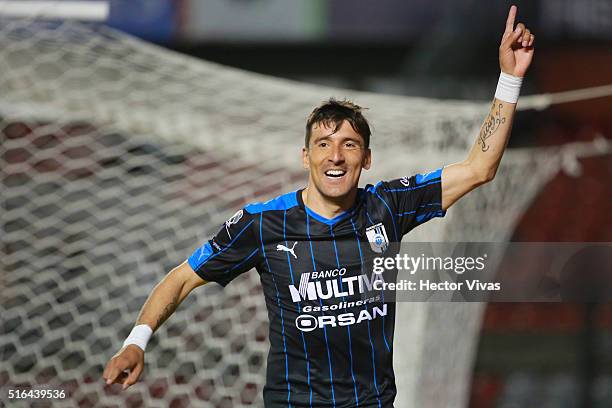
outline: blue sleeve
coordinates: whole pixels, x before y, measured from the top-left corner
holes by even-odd
[[[417,174],[410,177],[405,177],[381,183],[378,187],[379,192],[388,197],[388,200],[393,203],[393,215],[396,220],[398,228],[402,236],[414,228],[435,217],[443,217],[446,212],[442,210],[442,195],[441,184],[442,168],[427,173]]]
[[[252,229],[254,220],[249,213],[243,210],[239,210],[223,224],[217,234],[199,248],[188,258],[188,262],[192,269],[204,280],[218,283],[225,286],[239,275],[255,267],[258,261],[259,246]]]

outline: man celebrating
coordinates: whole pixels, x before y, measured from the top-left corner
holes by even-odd
[[[471,190],[493,179],[509,137],[522,80],[532,60],[534,37],[522,22],[513,27],[517,10],[514,5],[510,10],[499,50],[501,73],[493,105],[468,156],[464,161],[427,173],[358,188],[361,171],[371,166],[370,128],[359,106],[347,101],[330,100],[315,109],[307,119],[303,164],[310,173],[306,188],[285,194],[264,203],[250,204],[233,215],[215,236],[194,252],[189,259],[171,271],[155,288],[143,306],[136,325],[120,350],[109,362],[103,375],[108,384],[121,383],[124,389],[137,381],[144,367],[144,350],[151,335],[175,310],[192,289],[211,281],[226,285],[239,275],[255,267],[260,275],[270,322],[270,344],[264,400],[266,407],[391,407],[396,394],[392,360],[395,307],[382,293],[367,290],[372,283],[366,273],[368,258],[385,252],[390,242],[399,242],[410,230],[434,217],[442,217],[450,206]]]

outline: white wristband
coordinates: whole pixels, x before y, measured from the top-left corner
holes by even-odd
[[[495,98],[510,103],[517,103],[519,96],[523,78],[511,75],[501,72],[495,94]]]
[[[130,344],[133,344],[139,347],[144,351],[153,331],[147,324],[141,324],[134,327],[124,342],[122,347],[124,347]]]

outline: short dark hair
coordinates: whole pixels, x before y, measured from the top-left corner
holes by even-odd
[[[305,145],[308,148],[313,125],[316,124],[322,124],[328,127],[334,126],[334,134],[340,128],[344,120],[348,121],[352,127],[364,140],[365,148],[369,148],[371,131],[368,122],[365,118],[362,113],[363,108],[346,99],[339,101],[334,98],[330,98],[312,111],[307,120],[306,126]]]

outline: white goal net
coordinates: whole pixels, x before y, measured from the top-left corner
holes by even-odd
[[[29,19],[0,19],[0,201],[1,205],[0,296],[0,389],[17,385],[56,385],[68,390],[69,398],[52,402],[56,406],[114,406],[183,407],[189,405],[222,407],[261,406],[267,349],[267,316],[257,274],[247,273],[223,290],[212,283],[195,291],[152,339],[146,354],[147,365],[141,381],[124,393],[103,385],[102,368],[129,332],[149,291],[170,269],[184,260],[240,206],[255,200],[263,200],[303,185],[306,180],[299,158],[305,120],[314,106],[331,96],[348,97],[366,108],[373,127],[373,169],[366,174],[366,182],[405,175],[461,160],[470,148],[489,105],[378,95],[307,85],[232,69],[169,52],[104,27],[76,22],[46,22]],[[466,404],[473,356],[483,304],[412,303],[399,306],[395,356],[399,394],[397,407],[458,407]],[[433,221],[409,235],[411,241],[504,241],[536,191],[559,169],[557,156],[537,150],[508,151],[496,180],[463,200],[442,220]]]

